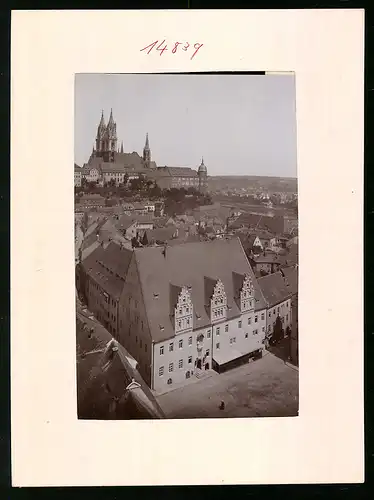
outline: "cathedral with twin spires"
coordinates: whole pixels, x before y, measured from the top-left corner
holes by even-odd
[[[124,182],[126,176],[130,180],[142,175],[157,183],[161,189],[182,188],[192,187],[201,192],[207,192],[207,168],[202,160],[197,170],[187,167],[157,166],[151,158],[151,152],[148,133],[146,134],[142,157],[136,152],[128,153],[124,152],[123,140],[119,149],[118,145],[117,126],[111,109],[108,122],[106,125],[103,110],[97,130],[95,142],[88,162],[84,164],[82,168],[75,166],[75,180],[76,186],[79,172],[81,179],[90,182],[95,182],[100,185],[104,185],[109,182],[114,182],[118,185]]]

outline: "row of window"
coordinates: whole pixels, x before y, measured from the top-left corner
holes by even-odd
[[[172,342],[170,343],[169,344],[169,352],[173,352],[174,350],[174,343]],[[183,339],[181,339],[178,341],[178,345],[179,349],[182,349],[183,347]],[[160,355],[163,355],[164,353],[164,346],[160,346]],[[190,336],[188,340],[188,345],[192,346],[192,336]]]
[[[164,374],[164,366],[160,366],[159,369],[159,376],[163,376]],[[173,372],[174,370],[174,363],[169,363],[169,372]],[[178,363],[179,370],[183,368],[183,359],[180,359]],[[191,355],[188,359],[188,363],[191,364],[192,364],[192,357]]]
[[[270,318],[272,314],[275,315],[275,313],[279,314],[280,310],[280,309],[279,305],[276,309],[274,306],[274,309],[268,313],[269,315]],[[285,307],[288,308],[289,308],[290,304],[288,300],[286,303],[282,304],[282,310],[284,305]]]
[[[219,335],[220,333],[220,327],[216,327],[216,335]],[[239,320],[238,323],[238,328],[242,328],[242,320]],[[225,332],[228,332],[229,330],[229,324],[225,325]],[[265,315],[263,312],[261,315],[261,320],[263,320],[265,319]],[[248,321],[248,325],[252,324],[251,323],[251,319],[249,316]],[[258,316],[255,316],[255,323],[259,322],[258,321]]]
[[[168,371],[171,372],[175,371],[174,370],[174,363],[172,362],[170,363],[169,364]],[[159,376],[162,376],[164,373],[164,366],[160,366],[159,369]],[[178,362],[178,368],[181,369],[183,368],[183,359],[180,359]],[[192,356],[189,356],[188,359],[188,364],[192,364]],[[210,355],[210,351],[208,350],[207,349],[205,355],[206,357]]]
[[[172,342],[170,343],[169,344],[169,352],[173,352],[174,350],[174,343]],[[183,349],[183,339],[182,339],[178,341],[178,345],[179,349]],[[160,355],[164,355],[164,346],[160,346]],[[191,346],[192,344],[192,337],[191,335],[188,339],[188,345]],[[220,327],[216,327],[216,335],[219,336],[220,334]],[[242,322],[240,319],[238,322],[238,327],[242,329]],[[225,332],[229,332],[229,326],[227,323],[225,326]],[[209,329],[207,332],[207,338],[211,338],[211,333]],[[261,319],[264,320],[265,318],[264,313],[261,314]],[[255,316],[255,323],[259,322],[258,321],[258,316]],[[251,322],[251,318],[248,318],[248,323],[250,326]],[[178,325],[181,326],[181,322],[178,322]],[[263,326],[262,330],[264,331],[265,329]],[[189,322],[186,323],[189,324]],[[256,332],[257,334],[257,329]],[[255,335],[255,330],[254,333]]]
[[[215,318],[219,317],[223,317],[224,313],[224,312],[223,308],[218,309],[214,310],[214,316]]]

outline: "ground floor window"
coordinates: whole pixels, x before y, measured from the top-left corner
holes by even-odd
[[[170,377],[167,382],[168,385],[171,385],[172,384],[172,380]]]

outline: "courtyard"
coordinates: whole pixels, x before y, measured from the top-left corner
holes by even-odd
[[[286,364],[283,360],[266,351],[263,357],[222,374],[210,371],[210,375],[185,386],[177,388],[157,397],[158,402],[166,414],[166,418],[190,418],[257,417],[298,416],[298,370]],[[222,400],[225,404],[224,410],[219,409]]]

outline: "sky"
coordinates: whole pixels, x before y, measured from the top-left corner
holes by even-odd
[[[203,156],[209,175],[247,175],[296,177],[296,131],[295,80],[294,75],[272,75],[124,74],[77,74],[75,82],[75,162],[81,166],[87,161],[91,153],[102,111],[107,122],[112,107],[114,120],[117,124],[118,146],[123,142],[125,152],[138,152],[141,156],[148,131],[152,158],[160,166],[183,166],[197,168]]]

